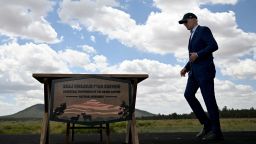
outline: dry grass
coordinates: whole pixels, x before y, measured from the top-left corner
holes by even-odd
[[[195,132],[200,130],[201,126],[197,120],[193,119],[179,119],[175,120],[137,120],[136,123],[139,133],[161,132]],[[32,121],[0,121],[0,134],[39,134],[40,132],[41,126],[41,122],[43,121],[38,120],[34,120]],[[239,119],[235,118],[237,119],[221,119],[221,124],[223,131],[256,131],[256,118],[244,119]],[[51,122],[50,125],[50,132],[53,134],[65,133],[66,129],[65,125],[64,123],[56,122]],[[122,133],[126,132],[126,123],[128,122],[116,122],[118,123],[114,123],[110,124],[111,131],[114,132],[118,133]],[[86,129],[88,130],[76,130],[76,133],[92,133],[96,132],[95,130],[91,130]]]

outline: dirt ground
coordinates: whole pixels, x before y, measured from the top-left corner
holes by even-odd
[[[139,140],[140,144],[207,144],[207,143],[199,141],[195,139],[195,134],[197,133],[142,133],[144,134],[139,134]],[[219,142],[211,142],[211,144],[256,144],[256,132],[225,132],[224,135],[224,139],[226,140]],[[39,144],[40,136],[41,135],[0,135],[0,144]],[[100,144],[100,138],[99,134],[88,134],[86,135],[75,135],[75,138],[72,144]],[[114,134],[114,133],[110,135],[111,140],[111,144],[123,144],[125,141],[125,134]],[[50,135],[50,143],[53,144],[63,144],[65,140],[65,136],[63,135]]]

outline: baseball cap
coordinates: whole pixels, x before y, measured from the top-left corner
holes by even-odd
[[[197,20],[197,16],[195,14],[191,13],[186,13],[183,17],[179,22],[179,24],[181,24],[186,23],[188,19],[196,18]]]

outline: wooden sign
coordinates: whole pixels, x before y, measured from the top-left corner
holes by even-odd
[[[131,120],[131,86],[130,81],[123,80],[112,78],[110,78],[95,76],[84,78],[66,78],[53,80],[52,85],[52,93],[50,111],[50,119],[55,121],[59,121],[75,123],[82,124],[93,124],[106,123],[118,121]]]

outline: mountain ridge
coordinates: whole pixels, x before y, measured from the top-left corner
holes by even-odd
[[[0,116],[0,119],[41,119],[43,117],[44,109],[44,104],[36,104],[34,105],[33,105],[18,112],[13,114],[4,116]],[[156,115],[149,112],[143,110],[135,109],[135,116],[136,118],[147,117],[153,116]]]

